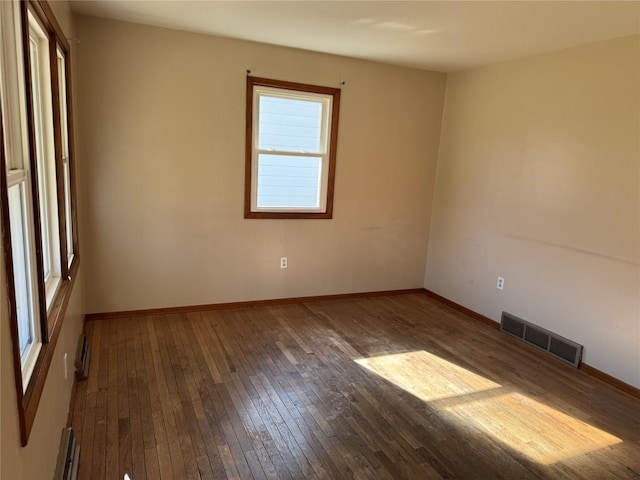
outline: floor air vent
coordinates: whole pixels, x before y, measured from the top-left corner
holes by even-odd
[[[76,378],[79,381],[85,380],[88,376],[89,371],[90,351],[86,336],[87,335],[82,334],[79,338],[77,348],[75,363],[74,362]]]
[[[583,347],[578,344],[545,329],[530,323],[506,312],[502,312],[501,323],[500,329],[507,333],[543,350],[572,365],[578,367],[581,359]]]
[[[69,428],[64,428],[62,433],[58,458],[54,475],[54,480],[76,480],[79,461],[80,448],[75,439],[73,429]]]

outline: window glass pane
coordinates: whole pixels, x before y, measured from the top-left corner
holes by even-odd
[[[29,14],[29,41],[32,100],[33,100],[33,116],[37,173],[39,208],[42,243],[43,276],[45,283],[47,303],[47,309],[53,300],[60,280],[61,269],[59,220],[58,213],[57,182],[54,135],[53,101],[51,83],[51,68],[49,53],[49,39],[47,34],[36,20]]]
[[[264,150],[273,150],[299,152],[322,153],[321,139],[322,127],[322,112],[323,102],[317,101],[283,98],[261,94],[259,108],[259,130],[258,148]]]
[[[34,343],[35,339],[34,321],[30,275],[30,269],[28,252],[27,215],[25,188],[24,181],[8,188],[8,200],[10,223],[15,291],[16,309],[18,328],[19,347],[23,366]]]
[[[64,53],[59,48],[57,51],[57,58],[58,76],[60,104],[60,113],[62,144],[62,155],[65,162],[68,160],[69,153],[68,132],[67,107],[66,92],[66,82],[65,59]]]
[[[41,90],[40,51],[37,41],[30,38],[30,55],[32,82],[32,90],[34,117],[35,134],[36,158],[38,170],[38,187],[40,194],[40,202],[41,230],[43,249],[43,257],[44,277],[45,281],[51,276],[51,244],[48,225],[49,225],[47,185],[47,169],[45,163],[43,125],[43,106]]]
[[[258,162],[257,207],[262,208],[273,207],[290,208],[295,207],[318,208],[322,162],[321,157],[297,156],[265,154],[259,154]]]
[[[62,144],[64,197],[66,232],[67,256],[67,263],[70,267],[74,255],[73,246],[73,233],[71,209],[70,171],[69,164],[69,146],[68,127],[67,110],[66,83],[65,54],[58,47],[57,55],[60,116]]]

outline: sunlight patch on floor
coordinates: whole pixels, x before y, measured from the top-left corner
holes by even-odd
[[[539,463],[549,465],[579,455],[622,442],[619,438],[519,393],[512,392],[491,398],[443,408],[446,412],[468,425],[472,425]]]
[[[354,360],[355,362],[426,402],[469,394],[500,387],[500,385],[432,354],[422,351],[416,351]]]
[[[416,351],[354,360],[360,365],[429,404],[451,422],[473,428],[489,435],[538,463],[549,465],[582,454],[623,442],[619,438],[517,392],[509,391],[500,385],[437,356],[424,351]]]

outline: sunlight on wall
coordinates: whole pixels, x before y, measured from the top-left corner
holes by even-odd
[[[517,392],[513,391],[437,356],[424,351],[409,352],[354,360],[360,365],[429,404],[436,411],[449,421],[465,428],[475,428],[539,463],[548,465],[579,455],[622,442],[619,438]]]

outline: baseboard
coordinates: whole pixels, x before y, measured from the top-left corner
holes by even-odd
[[[463,306],[455,302],[437,294],[427,289],[424,289],[424,293],[428,296],[460,312],[470,317],[481,322],[486,325],[492,328],[499,329],[500,325],[499,323],[489,318]]]
[[[615,387],[636,398],[640,399],[640,389],[628,384],[585,363],[580,363],[579,369],[593,377],[598,379],[607,384]]]
[[[244,308],[279,305],[316,302],[323,301],[340,300],[382,296],[388,296],[406,294],[413,294],[424,293],[424,288],[416,288],[412,289],[393,290],[324,295],[260,300],[185,306],[135,310],[86,314],[84,318],[85,322],[99,320],[115,318],[189,313],[238,308]]]
[[[578,368],[589,375],[615,388],[636,398],[640,398],[640,389],[624,382],[593,367],[587,364],[581,363]],[[453,301],[439,295],[425,288],[424,293],[428,296],[492,328],[499,329],[500,324]]]

